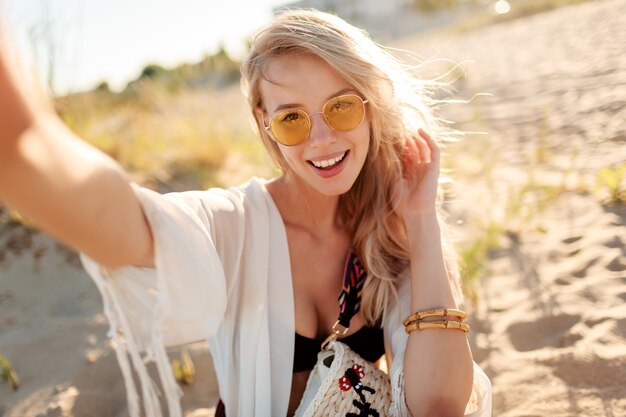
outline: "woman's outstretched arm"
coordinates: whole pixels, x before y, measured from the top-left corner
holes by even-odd
[[[16,75],[17,71],[9,66],[0,48],[0,201],[21,213],[35,223],[37,227],[106,266],[113,267],[125,265],[153,266],[153,244],[150,230],[138,201],[123,171],[116,162],[95,148],[78,139],[52,111],[47,109],[26,92]]]

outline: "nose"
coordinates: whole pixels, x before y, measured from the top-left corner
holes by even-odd
[[[322,111],[308,115],[311,119],[311,129],[310,136],[308,141],[311,147],[324,148],[329,146],[336,142],[336,131],[330,128],[323,116]]]

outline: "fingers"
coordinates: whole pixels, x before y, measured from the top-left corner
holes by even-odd
[[[427,142],[420,134],[414,139],[414,143],[415,143],[418,149],[418,163],[431,163],[431,151]]]
[[[414,168],[419,162],[420,151],[417,145],[415,140],[412,138],[408,138],[405,143],[405,146],[402,153],[403,164],[405,173],[411,172]]]
[[[440,150],[438,145],[435,141],[427,132],[420,128],[418,130],[419,136],[427,146],[429,151],[429,163],[433,160],[439,160]]]
[[[402,154],[405,169],[405,173],[410,172],[421,164],[428,164],[439,161],[439,147],[433,138],[427,132],[420,128],[417,136],[408,138],[406,141],[405,147]]]

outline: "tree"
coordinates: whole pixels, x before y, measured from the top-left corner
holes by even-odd
[[[143,69],[139,78],[141,79],[146,78],[154,79],[155,78],[162,75],[166,74],[167,70],[161,66],[157,64],[149,64]]]

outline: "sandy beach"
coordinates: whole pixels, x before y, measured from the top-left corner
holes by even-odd
[[[494,416],[626,416],[626,206],[602,203],[606,195],[597,188],[598,172],[604,167],[625,164],[626,149],[626,30],[619,21],[626,13],[625,1],[602,1],[573,6],[456,36],[404,40],[404,45],[421,54],[463,62],[464,75],[455,84],[461,98],[470,99],[477,93],[489,93],[466,104],[446,104],[444,114],[462,131],[484,132],[488,135],[468,134],[458,149],[450,149],[452,176],[457,182],[450,206],[461,241],[494,225],[499,231],[499,247],[491,252],[484,276],[478,283],[478,299],[474,313],[473,352],[476,360],[491,378],[494,390]]]
[[[489,236],[496,242],[486,254],[479,279],[474,284],[476,299],[466,301],[471,314],[471,341],[474,358],[490,377],[494,388],[494,417],[626,416],[626,204],[610,202],[609,188],[602,185],[600,171],[626,163],[626,0],[604,0],[579,4],[468,32],[418,36],[401,40],[396,45],[428,56],[463,62],[463,71],[455,70],[457,98],[472,100],[465,104],[446,104],[440,110],[445,117],[456,122],[453,128],[470,132],[461,142],[446,149],[446,166],[455,182],[446,189],[454,236],[461,247]],[[8,358],[21,378],[20,390],[13,392],[7,383],[0,383],[0,417],[126,417],[124,384],[109,342],[99,294],[72,251],[41,234],[3,220],[0,224],[0,353]],[[194,417],[211,417],[218,392],[207,347],[201,343],[188,347],[198,372],[194,385],[183,387],[185,414]],[[449,62],[441,62],[436,69],[453,68]],[[172,358],[181,351],[172,349]]]

